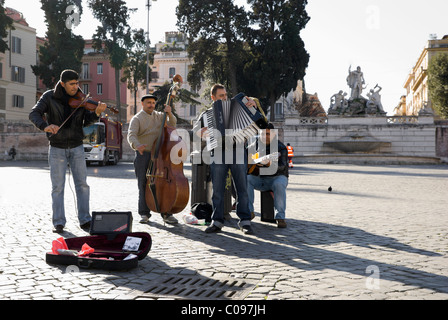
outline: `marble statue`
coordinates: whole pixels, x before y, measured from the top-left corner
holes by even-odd
[[[344,97],[348,94],[347,93],[340,90],[338,93],[334,94],[331,98],[331,104],[328,113],[331,114],[337,114],[344,113],[344,112],[348,105],[347,101]]]
[[[349,68],[349,74],[346,80],[348,85],[351,89],[351,95],[350,100],[361,98],[361,94],[363,89],[366,89],[362,87],[365,83],[365,82],[362,70],[361,72],[361,67],[358,66],[356,70],[355,71],[351,71],[351,65]]]
[[[370,90],[370,91],[367,95],[369,99],[367,103],[367,107],[368,109],[372,109],[372,113],[376,113],[378,110],[380,113],[384,113],[384,110],[381,101],[381,96],[379,93],[382,89],[382,87],[381,87],[377,84],[374,88]],[[374,89],[379,88],[376,90]]]

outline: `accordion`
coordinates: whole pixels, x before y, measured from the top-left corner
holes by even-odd
[[[233,142],[242,143],[249,138],[257,135],[259,130],[268,127],[265,118],[257,108],[248,108],[245,104],[247,100],[244,93],[240,93],[230,100],[216,100],[211,108],[204,112],[203,117],[205,126],[208,127],[207,150],[210,151],[218,147],[220,140],[223,140],[225,136],[231,136]]]

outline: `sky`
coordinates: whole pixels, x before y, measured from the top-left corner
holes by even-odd
[[[381,97],[384,109],[389,116],[393,115],[393,109],[397,106],[401,96],[406,94],[403,86],[407,76],[417,61],[431,34],[436,34],[438,39],[448,34],[448,0],[443,0],[309,0],[306,9],[311,19],[301,34],[305,44],[305,48],[310,55],[310,60],[304,81],[306,91],[312,94],[317,93],[324,108],[328,111],[331,96],[341,90],[350,95],[350,89],[346,82],[349,66],[353,71],[359,65],[363,72],[367,87],[363,92],[363,96],[378,84],[382,88]],[[149,32],[152,45],[163,40],[165,31],[177,31],[175,10],[179,0],[152,0],[149,18],[150,23]],[[35,28],[38,36],[44,36],[46,31],[40,0],[6,0],[5,5],[22,12],[30,26]],[[131,15],[130,24],[133,28],[147,29],[147,0],[127,0],[128,8],[138,8],[137,12]],[[73,28],[74,33],[90,39],[99,23],[91,14],[87,6],[87,1],[83,0],[84,11],[79,26]],[[238,5],[244,4],[245,0],[237,0]]]

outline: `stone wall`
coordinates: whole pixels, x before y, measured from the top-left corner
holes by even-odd
[[[437,157],[441,157],[445,162],[448,162],[448,120],[443,120],[445,121],[438,121],[436,124],[436,155]]]
[[[340,160],[346,162],[352,162],[359,160],[370,162],[421,162],[436,163],[442,161],[436,151],[443,148],[443,145],[436,146],[436,143],[447,145],[448,141],[442,139],[436,140],[436,127],[433,117],[338,117],[324,118],[287,118],[283,127],[285,143],[290,143],[294,148],[297,162],[306,162],[318,159],[327,162]],[[348,152],[333,147],[340,141],[356,144],[376,144],[376,148],[367,151],[359,150]]]
[[[433,163],[448,162],[448,123],[444,122],[435,123],[433,117],[358,117],[301,118],[293,117],[288,117],[282,122],[275,122],[275,126],[279,131],[279,135],[281,140],[292,145],[295,151],[295,162],[329,162],[400,163]],[[14,145],[18,152],[17,159],[26,160],[46,160],[48,151],[48,141],[43,133],[27,122],[0,122],[0,159],[6,159],[5,153]],[[344,152],[334,148],[334,143],[349,138],[368,145],[370,140],[379,142],[373,150],[366,151]],[[127,125],[124,125],[123,161],[134,161],[134,152],[126,141]],[[187,126],[182,128],[187,131],[192,129]]]
[[[36,128],[30,123],[26,121],[11,121],[7,122],[0,120],[0,160],[5,160],[9,157],[5,155],[5,151],[8,152],[11,147],[15,146],[17,153],[17,159],[30,161],[37,160],[48,160],[48,141],[45,134]],[[123,150],[122,161],[133,161],[135,154],[127,142],[128,123],[123,126]],[[182,128],[186,130],[191,130],[191,128],[187,126]]]

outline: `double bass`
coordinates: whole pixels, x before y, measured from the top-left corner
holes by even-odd
[[[188,180],[183,173],[183,160],[186,159],[186,143],[177,134],[175,128],[167,125],[167,115],[165,112],[164,115],[158,139],[154,143],[151,153],[151,158],[147,172],[147,180],[145,194],[145,199],[148,206],[151,211],[163,214],[173,214],[181,212],[186,206],[189,200],[189,187]],[[170,90],[167,98],[166,105],[172,106],[174,100],[183,81],[181,75],[176,75],[173,79],[173,84]],[[176,160],[171,158],[176,156]]]

